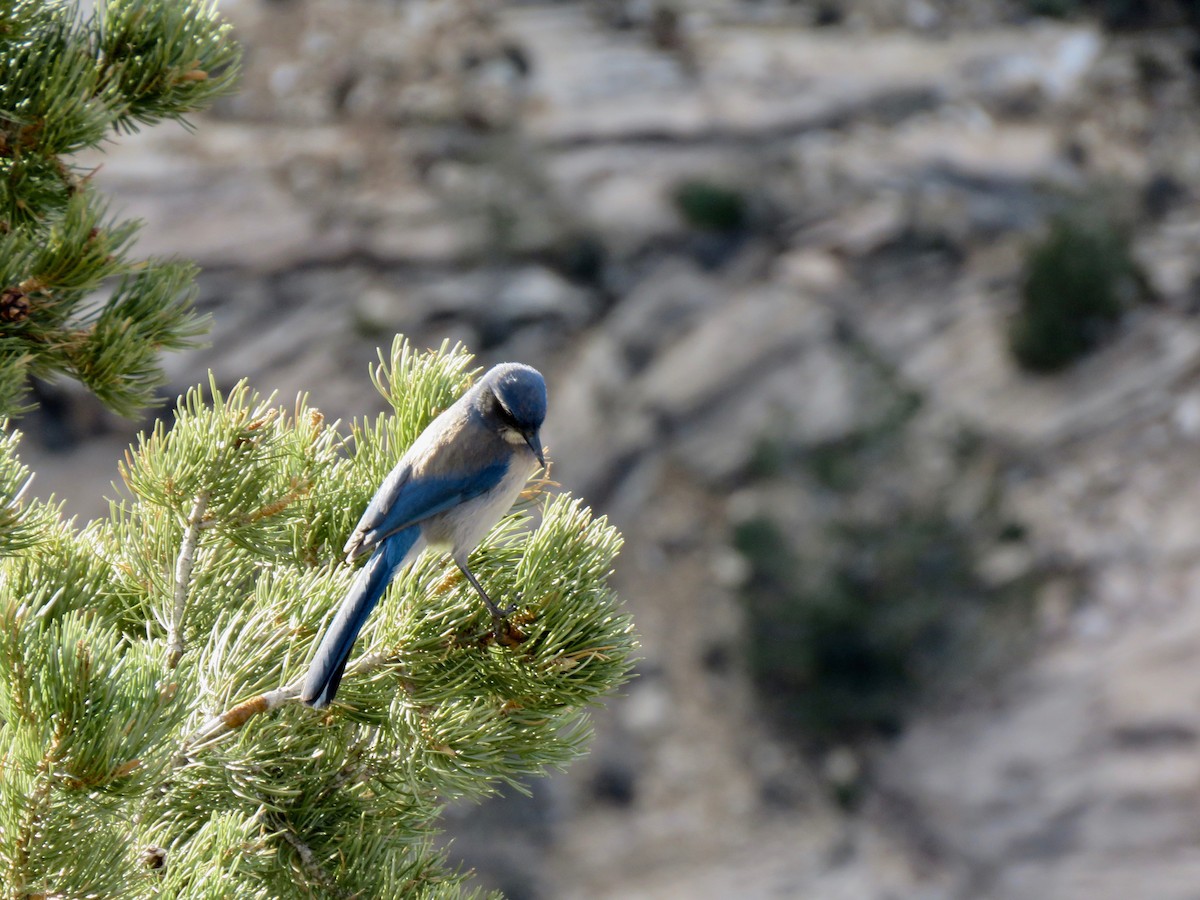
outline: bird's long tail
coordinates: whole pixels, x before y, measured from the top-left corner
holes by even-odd
[[[356,639],[368,616],[384,593],[396,569],[403,564],[420,536],[420,528],[414,526],[389,536],[375,551],[359,572],[340,608],[325,633],[307,672],[300,697],[305,703],[319,709],[328,705],[334,698]]]

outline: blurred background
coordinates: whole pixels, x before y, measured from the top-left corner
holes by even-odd
[[[595,752],[570,770],[483,805],[450,810],[451,854],[512,898],[676,898],[1196,900],[1200,895],[1200,2],[1186,0],[590,0],[501,4],[463,0],[222,0],[247,54],[241,92],[187,130],[158,126],[84,160],[118,212],[146,220],[140,251],[196,258],[212,346],[168,359],[171,397],[207,376],[313,398],[330,419],[372,415],[383,406],[366,377],[376,349],[401,331],[423,347],[461,339],[487,364],[513,358],[543,369],[552,394],[545,436],[558,480],[612,518],[627,537],[615,579],[643,641],[637,679],[595,714]],[[66,384],[39,386],[41,410],[23,421],[36,487],[84,517],[102,514],[121,452],[144,423],[116,420]]]

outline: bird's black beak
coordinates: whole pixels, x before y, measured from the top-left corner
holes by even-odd
[[[524,435],[526,442],[536,457],[540,465],[545,469],[545,459],[539,434],[536,432]]]

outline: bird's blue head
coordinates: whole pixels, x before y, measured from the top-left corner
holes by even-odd
[[[502,363],[490,369],[479,382],[484,415],[493,422],[503,437],[513,443],[526,443],[543,466],[544,459],[539,432],[547,411],[547,392],[544,378],[536,369],[520,363]]]

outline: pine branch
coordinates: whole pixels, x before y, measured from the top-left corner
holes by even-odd
[[[192,313],[195,271],[190,264],[130,257],[138,223],[110,219],[87,174],[72,164],[70,154],[99,145],[112,134],[166,119],[181,120],[232,88],[240,52],[212,4],[203,0],[112,0],[98,5],[94,17],[82,19],[75,4],[32,0],[0,6],[0,346],[0,415],[12,415],[24,408],[26,379],[64,374],[77,378],[114,411],[129,416],[152,400],[164,377],[158,361],[162,350],[191,346],[207,326]],[[107,299],[95,299],[106,288],[113,289]]]
[[[139,125],[153,124],[165,118],[179,119],[188,113],[202,109],[231,87],[239,68],[239,53],[229,38],[229,26],[217,24],[216,4],[207,0],[180,0],[172,3],[148,4],[142,0],[111,0],[99,12],[99,33],[95,52],[99,65],[99,82],[102,94],[121,109],[115,125],[119,130],[135,131]]]
[[[167,636],[167,668],[175,669],[184,653],[183,619],[189,592],[192,572],[198,539],[209,497],[207,491],[202,490],[197,493],[191,510],[187,518],[182,542],[175,568],[174,605]]]
[[[0,418],[0,556],[26,551],[40,543],[57,518],[57,510],[52,506],[27,500],[26,496],[34,476],[18,459],[16,450],[21,434],[16,431],[8,432],[8,421]]]
[[[337,890],[336,884],[329,874],[317,861],[314,851],[293,832],[285,828],[279,832],[280,836],[296,851],[304,871],[309,880],[334,896],[340,898],[348,898],[354,896],[350,893]]]
[[[0,558],[0,872],[20,874],[22,890],[67,896],[294,896],[299,884],[353,896],[462,896],[464,880],[429,843],[440,811],[450,799],[481,797],[567,764],[585,751],[590,734],[587,709],[628,678],[634,643],[630,626],[607,582],[621,538],[572,497],[532,487],[525,505],[501,522],[471,556],[472,569],[491,590],[521,602],[511,621],[524,640],[494,640],[487,613],[448,559],[430,553],[395,580],[363,632],[334,709],[317,712],[296,701],[300,680],[325,622],[356,577],[339,550],[378,481],[426,423],[468,384],[472,358],[456,347],[422,355],[399,340],[372,374],[397,411],[352,427],[353,442],[301,400],[289,411],[239,385],[228,391],[193,389],[182,401],[171,430],[161,425],[139,439],[121,468],[126,496],[112,504],[109,516],[78,529],[47,508],[48,526],[29,551]],[[0,456],[0,489],[24,483],[12,446]]]
[[[33,790],[29,793],[20,827],[15,836],[15,852],[7,881],[12,887],[14,897],[23,898],[28,896],[30,882],[33,880],[29,869],[31,846],[44,825],[43,821],[53,786],[52,772],[59,759],[62,745],[66,737],[67,722],[60,722],[37,767]]]

